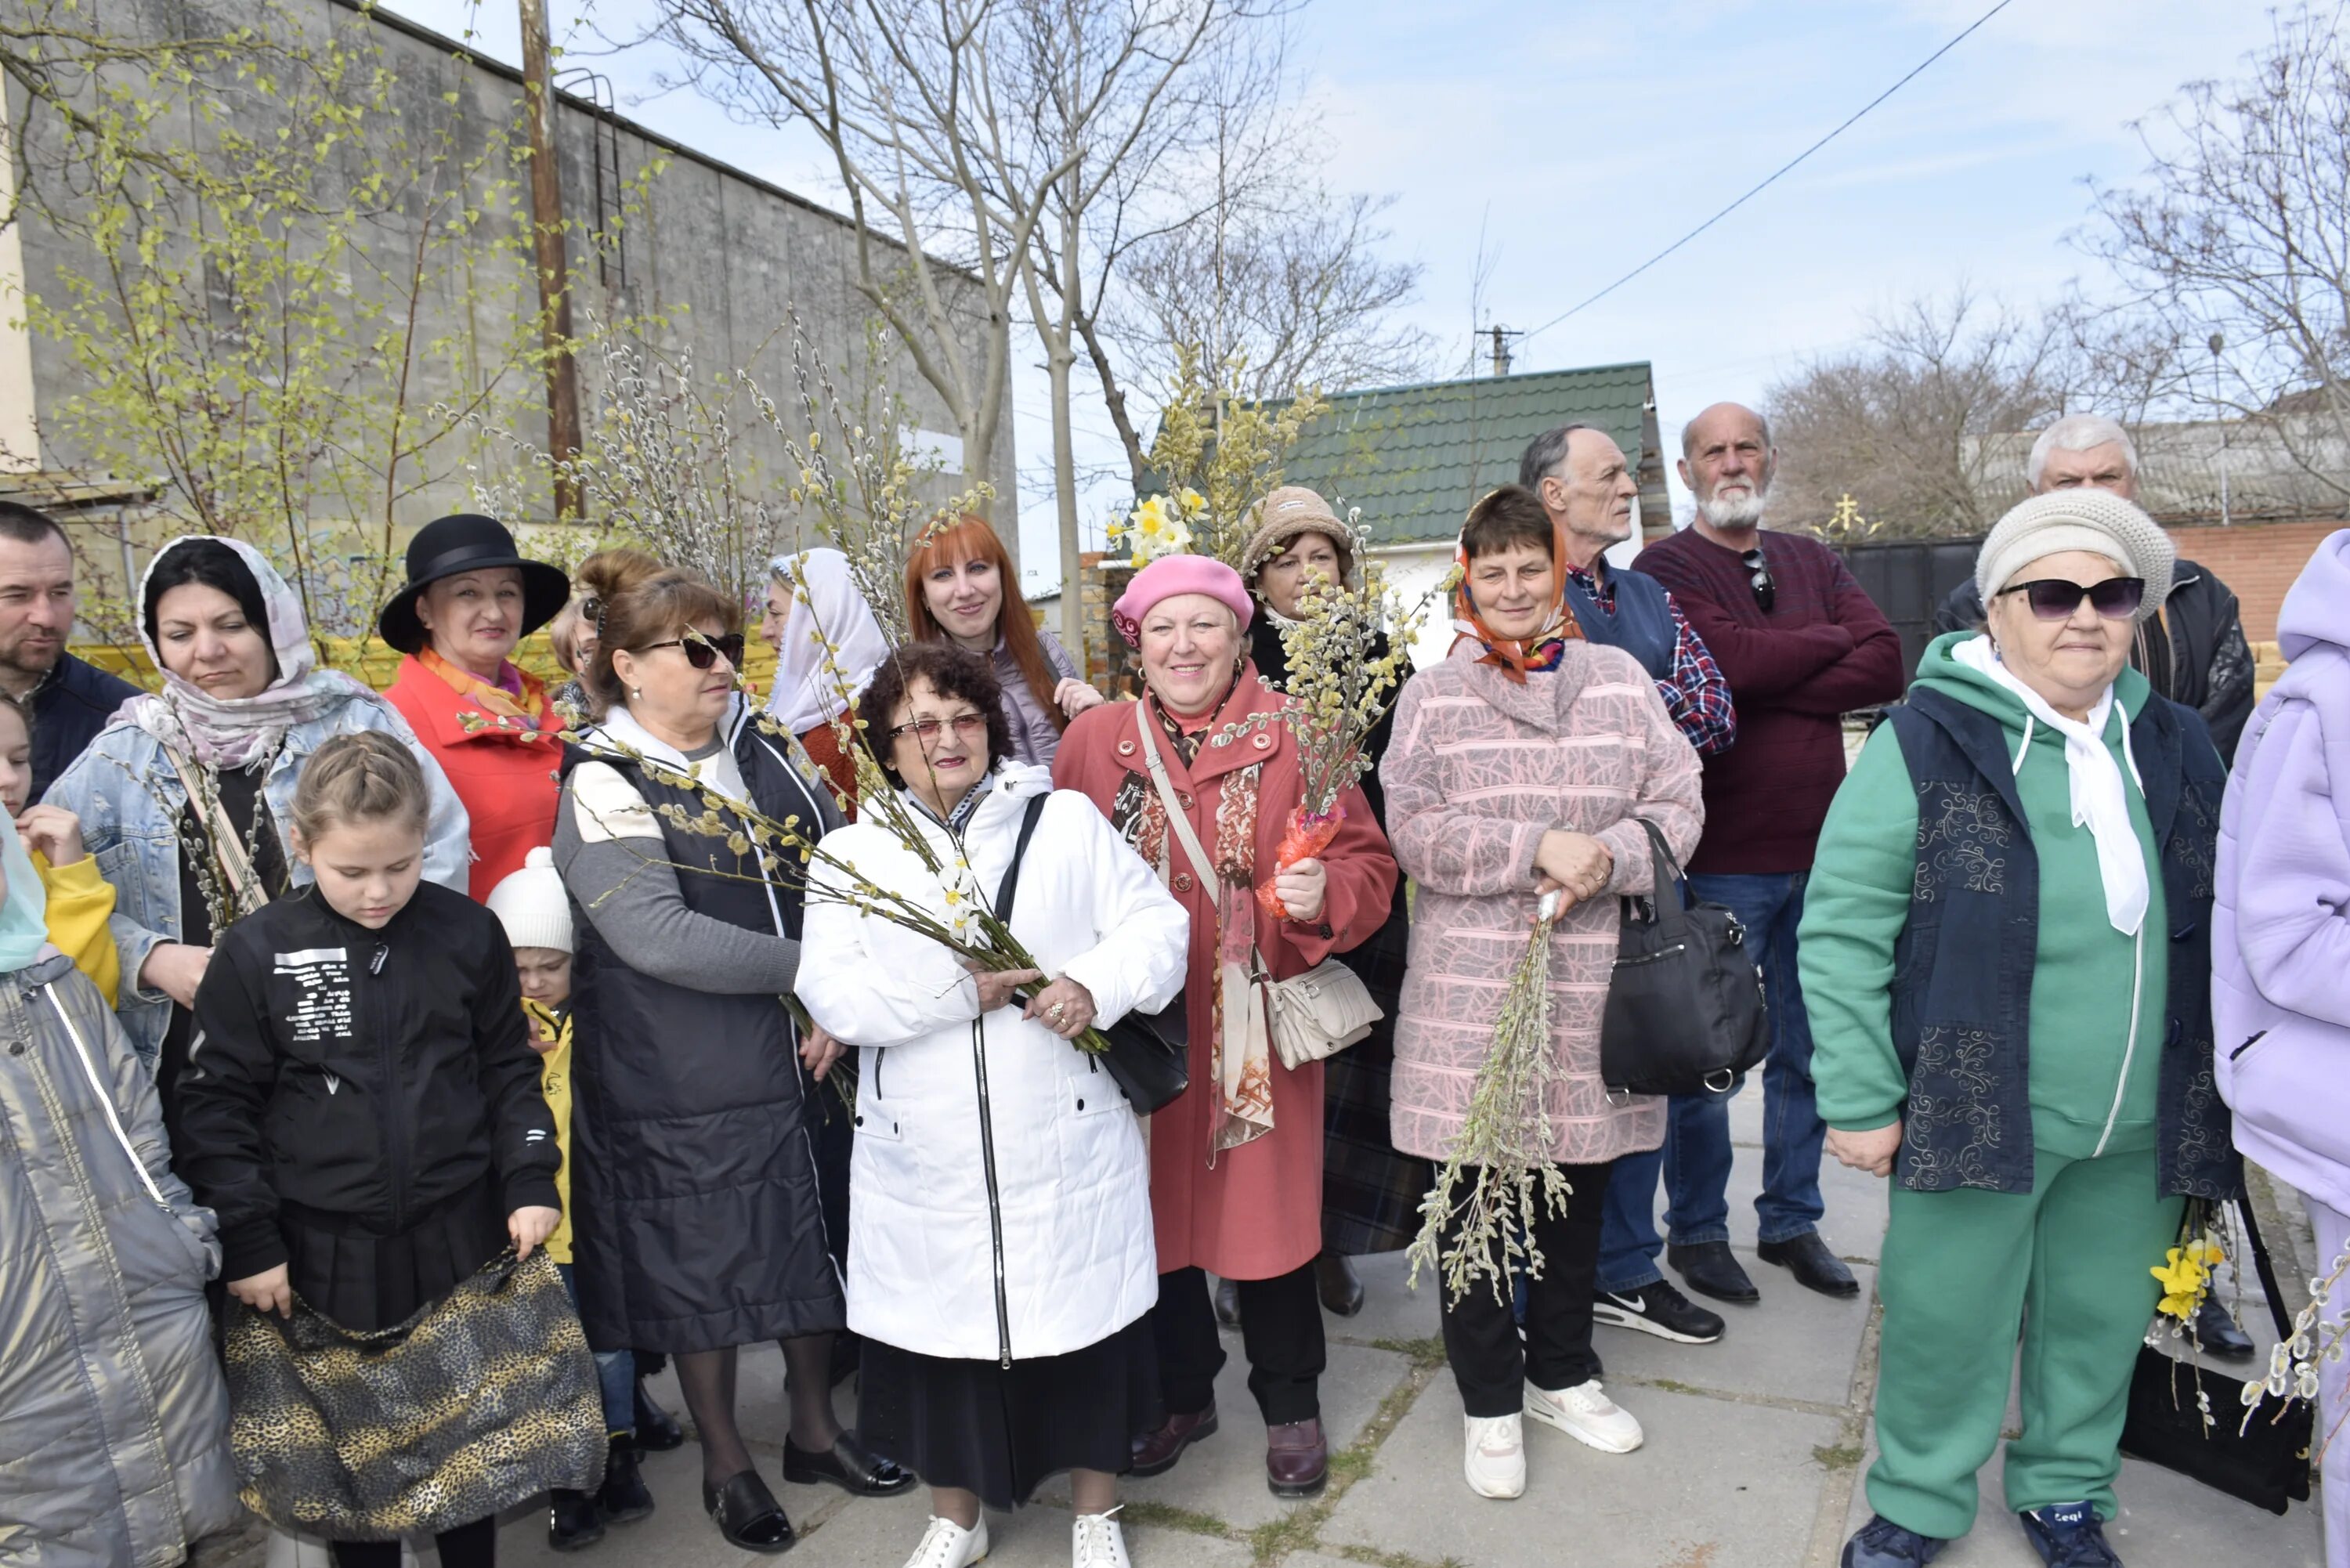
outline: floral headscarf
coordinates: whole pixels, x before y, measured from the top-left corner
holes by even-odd
[[[1523,639],[1503,639],[1490,630],[1474,601],[1469,580],[1470,559],[1465,546],[1465,525],[1462,539],[1456,543],[1455,565],[1460,583],[1454,593],[1455,647],[1462,639],[1476,642],[1485,650],[1476,662],[1497,666],[1513,683],[1524,684],[1527,671],[1554,669],[1563,655],[1565,643],[1586,636],[1565,598],[1567,544],[1564,524],[1554,516],[1551,555],[1556,570],[1556,602],[1544,628]]]

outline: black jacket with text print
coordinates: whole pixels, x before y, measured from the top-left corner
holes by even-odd
[[[202,1201],[219,1212],[225,1279],[243,1279],[287,1261],[277,1221],[280,1199],[355,1220],[378,1235],[400,1235],[412,1220],[494,1171],[506,1209],[557,1205],[558,1142],[539,1084],[540,1060],[530,1048],[513,952],[498,919],[465,896],[427,881],[380,931],[340,917],[311,886],[276,901],[232,927],[217,944],[196,998],[196,1033],[189,1066],[179,1082],[182,1136],[172,1161]]]

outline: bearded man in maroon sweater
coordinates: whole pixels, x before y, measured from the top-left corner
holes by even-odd
[[[1669,589],[1727,678],[1739,722],[1736,745],[1703,758],[1704,834],[1688,867],[1694,895],[1736,911],[1764,978],[1773,1039],[1764,1066],[1764,1171],[1757,1205],[1759,1257],[1787,1268],[1803,1285],[1835,1297],[1856,1294],[1857,1282],[1816,1232],[1825,1210],[1817,1178],[1824,1137],[1811,1076],[1811,1035],[1796,971],[1796,932],[1819,830],[1846,769],[1841,715],[1898,701],[1907,686],[1898,636],[1835,553],[1814,538],[1760,527],[1777,458],[1764,420],[1750,409],[1720,402],[1686,426],[1680,473],[1698,503],[1693,525],[1645,548],[1637,565]],[[1726,1096],[1714,1118],[1676,1117],[1663,1163],[1669,1199],[1667,1258],[1693,1291],[1725,1301],[1750,1304],[1760,1294],[1730,1250],[1726,1189],[1731,1164]],[[1599,1281],[1606,1289],[1641,1271],[1634,1260],[1603,1254]]]

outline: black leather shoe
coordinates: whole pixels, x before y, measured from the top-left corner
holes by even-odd
[[[623,1433],[610,1438],[605,1481],[597,1495],[597,1504],[607,1522],[630,1523],[649,1516],[654,1511],[655,1501],[640,1475],[635,1449],[629,1437]]]
[[[1131,1474],[1139,1478],[1156,1476],[1172,1469],[1187,1448],[1218,1431],[1218,1411],[1212,1403],[1199,1413],[1170,1415],[1154,1431],[1135,1437],[1130,1444]]]
[[[551,1549],[561,1553],[581,1551],[599,1543],[605,1536],[605,1524],[598,1510],[595,1495],[588,1492],[556,1489],[549,1493],[550,1505],[548,1543]]]
[[[827,1452],[813,1452],[796,1448],[787,1438],[784,1446],[783,1472],[785,1480],[796,1485],[828,1481],[857,1496],[881,1497],[901,1494],[915,1485],[915,1477],[890,1459],[870,1453],[851,1432],[844,1430]]]
[[[2203,1351],[2226,1360],[2243,1361],[2251,1359],[2255,1353],[2255,1345],[2216,1299],[2207,1298],[2198,1310],[2194,1324],[2196,1339]]]
[[[1667,1248],[1668,1262],[1681,1275],[1690,1290],[1706,1296],[1742,1305],[1758,1303],[1761,1294],[1726,1242],[1709,1242]]]
[[[672,1451],[683,1446],[685,1439],[681,1425],[653,1399],[641,1377],[635,1382],[633,1442],[638,1451]]]
[[[1366,1300],[1364,1287],[1347,1256],[1325,1251],[1316,1256],[1315,1266],[1319,1295],[1322,1306],[1335,1316],[1350,1317],[1361,1313]]]
[[[1815,1232],[1807,1232],[1782,1242],[1761,1242],[1756,1251],[1762,1261],[1789,1269],[1797,1282],[1813,1291],[1834,1297],[1847,1298],[1858,1295],[1859,1284],[1848,1267],[1829,1251]]]
[[[771,1491],[754,1469],[745,1469],[716,1486],[705,1481],[702,1487],[703,1505],[729,1544],[748,1552],[776,1555],[791,1549],[796,1541],[793,1527]]]
[[[1237,1328],[1241,1326],[1241,1314],[1235,1281],[1219,1279],[1214,1293],[1214,1312],[1219,1324],[1227,1328]]]

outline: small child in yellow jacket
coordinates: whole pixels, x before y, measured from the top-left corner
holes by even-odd
[[[94,982],[109,1009],[119,1002],[120,954],[109,922],[116,903],[115,889],[100,877],[95,859],[84,852],[78,817],[61,807],[30,804],[31,715],[26,703],[13,694],[0,691],[0,803],[18,833],[41,880],[46,899],[45,918],[50,941]]]
[[[500,880],[487,900],[487,909],[498,917],[515,950],[524,1010],[531,1024],[533,1047],[542,1054],[541,1085],[555,1122],[563,1160],[556,1179],[565,1218],[544,1243],[568,1286],[573,1283],[573,1234],[570,1210],[572,1157],[570,1072],[573,1017],[569,1004],[574,942],[570,900],[546,846],[529,850],[524,867]],[[556,1551],[578,1551],[601,1540],[607,1524],[633,1521],[651,1513],[655,1502],[639,1475],[633,1429],[637,1377],[631,1351],[596,1352],[609,1442],[606,1480],[598,1492],[552,1491],[548,1544]]]

